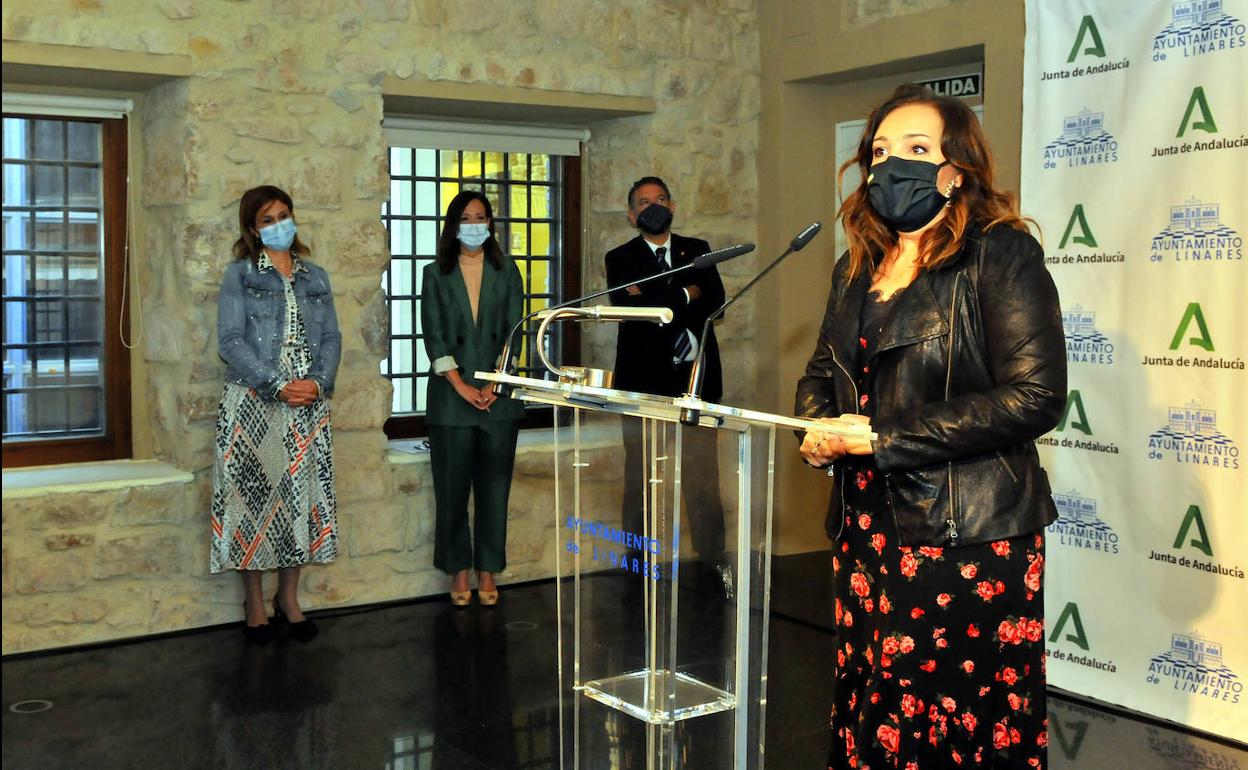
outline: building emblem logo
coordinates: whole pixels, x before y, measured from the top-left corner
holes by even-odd
[[[1239,704],[1244,684],[1223,660],[1223,647],[1221,643],[1203,638],[1198,634],[1174,633],[1171,637],[1170,649],[1150,659],[1147,681],[1153,685],[1171,684],[1175,690],[1185,694],[1195,695],[1226,703]]]
[[[1073,310],[1064,311],[1062,315],[1066,342],[1067,361],[1071,363],[1085,363],[1097,365],[1112,365],[1114,361],[1114,345],[1095,325],[1095,313],[1076,306]]]
[[[1056,168],[1060,163],[1070,168],[1116,162],[1118,158],[1118,142],[1105,128],[1104,113],[1085,109],[1079,113],[1063,118],[1062,135],[1046,146],[1044,153],[1044,168]]]
[[[1182,0],[1172,3],[1171,22],[1153,39],[1153,61],[1166,61],[1169,57],[1180,55],[1184,58],[1243,48],[1248,42],[1245,25],[1236,18],[1225,13],[1223,0]]]
[[[1061,494],[1052,494],[1060,517],[1048,527],[1051,535],[1056,535],[1061,545],[1100,553],[1119,554],[1119,536],[1112,527],[1101,519],[1098,514],[1098,505],[1096,499],[1080,496],[1076,490]]]
[[[1193,400],[1186,405],[1169,407],[1169,425],[1151,433],[1148,442],[1148,458],[1158,460],[1168,458],[1182,463],[1235,470],[1239,468],[1239,449],[1231,439],[1218,430],[1216,410],[1201,407]]]
[[[1215,202],[1203,202],[1193,197],[1185,203],[1170,207],[1169,220],[1165,228],[1152,239],[1150,261],[1155,262],[1169,261],[1188,262],[1216,262],[1243,261],[1243,238],[1233,229],[1220,221],[1220,204]]]

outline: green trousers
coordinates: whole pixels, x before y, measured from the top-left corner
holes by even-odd
[[[519,425],[518,421],[502,421],[469,427],[451,426],[428,426],[436,507],[434,554],[434,566],[449,574],[468,569],[494,573],[502,572],[506,565],[505,553],[508,504]],[[470,490],[476,503],[472,537],[469,530],[468,502]]]

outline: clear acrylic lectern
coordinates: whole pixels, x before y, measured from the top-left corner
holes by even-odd
[[[766,700],[773,484],[777,432],[829,425],[728,407],[568,383],[478,372],[477,378],[506,383],[515,399],[552,405],[556,410],[554,508],[556,531],[560,673],[560,767],[566,770],[730,768],[762,770]],[[706,447],[719,452],[719,497],[723,508],[706,504],[711,464],[704,461]],[[700,409],[698,428],[680,424],[681,409],[694,404]],[[698,553],[713,547],[718,526],[723,528],[722,552]],[[834,432],[864,432],[861,427],[847,426]],[[691,441],[703,448],[703,456],[689,451]],[[686,500],[704,501],[691,508]]]

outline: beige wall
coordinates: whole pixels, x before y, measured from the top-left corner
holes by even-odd
[[[248,186],[271,181],[292,192],[301,231],[332,276],[345,347],[334,404],[342,558],[332,566],[306,570],[303,588],[309,608],[360,604],[440,593],[446,582],[430,565],[432,498],[425,461],[395,465],[381,429],[390,407],[390,386],[378,373],[388,324],[378,282],[389,255],[378,212],[388,193],[382,125],[384,84],[435,82],[479,86],[520,89],[598,118],[614,96],[650,100],[654,114],[592,122],[584,169],[584,288],[603,286],[602,253],[630,236],[623,197],[631,180],[656,171],[671,180],[679,205],[676,229],[720,243],[756,240],[757,156],[760,103],[757,16],[750,1],[686,0],[666,4],[531,0],[486,5],[432,0],[278,0],[262,3],[207,0],[9,0],[2,11],[7,90],[11,61],[23,44],[62,46],[47,62],[25,62],[24,80],[135,95],[132,188],[134,271],[144,335],[133,361],[135,450],[192,475],[139,492],[125,486],[5,492],[3,564],[4,653],[148,634],[237,620],[241,595],[236,577],[207,575],[207,537],[214,420],[223,369],[215,348],[215,298],[221,271],[230,260],[239,195]],[[511,564],[504,581],[550,575],[551,525],[547,453],[527,451],[512,508]],[[721,327],[740,355],[727,400],[739,402],[754,390],[756,336],[749,302]],[[598,365],[610,361],[611,337],[598,331],[587,338],[586,357]],[[754,263],[742,260],[723,271],[730,290],[744,282]],[[55,66],[68,49],[74,66]]]
[[[760,240],[778,244],[815,218],[823,221],[827,229],[807,250],[800,253],[765,288],[757,334],[774,341],[772,359],[760,363],[773,376],[758,388],[772,411],[791,410],[794,387],[812,351],[827,295],[835,253],[834,127],[837,122],[862,118],[897,86],[917,73],[929,75],[957,65],[983,62],[985,123],[1004,187],[1017,191],[1021,129],[1023,6],[1020,0],[836,0],[760,0],[763,108],[759,163],[760,193]],[[827,548],[822,526],[830,479],[802,465],[795,451],[781,451],[777,472],[777,552],[790,553]]]

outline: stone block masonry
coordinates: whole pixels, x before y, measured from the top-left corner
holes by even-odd
[[[436,0],[272,0],[254,3],[196,0],[7,0],[3,12],[3,41],[191,56],[193,74],[136,95],[130,200],[136,228],[130,239],[144,330],[134,369],[147,396],[132,407],[145,455],[193,474],[192,482],[86,494],[67,492],[4,499],[4,653],[13,653],[169,631],[239,620],[240,580],[207,574],[208,518],[215,410],[223,367],[216,356],[215,303],[220,273],[230,261],[240,194],[253,184],[275,183],[292,193],[301,235],[332,279],[345,350],[334,404],[343,553],[335,565],[306,569],[304,589],[309,609],[441,594],[446,580],[430,566],[433,500],[426,462],[391,464],[382,428],[389,412],[390,386],[378,373],[388,350],[388,313],[378,287],[389,256],[379,214],[389,192],[382,86],[386,76],[656,99],[655,114],[592,124],[583,167],[583,289],[604,287],[603,253],[634,235],[625,218],[625,194],[633,179],[655,172],[669,179],[678,203],[676,231],[713,239],[714,245],[757,240],[757,155],[760,105],[758,21],[754,3],[683,0],[662,4],[527,0],[485,6]],[[553,564],[549,478],[539,472],[516,477],[508,581],[548,576]],[[756,343],[751,312],[730,316],[733,366],[725,401],[750,406],[759,364],[770,355]],[[585,335],[582,363],[610,366],[615,335],[596,329]],[[741,263],[728,283],[742,284],[756,263]],[[117,90],[101,76],[100,92]],[[548,456],[531,465],[550,468]]]

